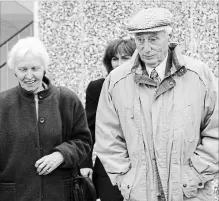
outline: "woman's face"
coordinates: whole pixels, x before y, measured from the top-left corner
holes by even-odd
[[[44,74],[44,68],[43,63],[40,58],[36,56],[29,52],[22,58],[17,60],[16,59],[14,72],[22,88],[28,91],[30,91],[34,93],[37,93],[39,88],[42,86],[42,81]]]
[[[114,58],[113,56],[111,60],[111,64],[114,70],[116,68],[131,58],[131,56],[130,55],[122,54],[118,54],[114,56]]]

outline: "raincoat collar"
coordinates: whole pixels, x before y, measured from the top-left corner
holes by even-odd
[[[177,43],[171,43],[170,45],[169,43],[168,55],[166,65],[165,74],[165,78],[171,75],[175,74],[180,77],[184,75],[185,74],[187,70],[185,67],[185,62],[182,55]],[[144,63],[141,59],[139,54],[138,53],[134,59],[134,62],[132,68],[132,72],[135,73],[135,81],[137,84],[142,83],[148,82],[151,84],[149,85],[157,86],[157,83],[151,79],[150,79]]]

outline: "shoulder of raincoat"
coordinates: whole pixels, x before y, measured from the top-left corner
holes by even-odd
[[[159,149],[162,151],[163,157],[157,158],[159,171],[165,194],[169,201],[172,200],[180,201],[189,198],[197,197],[197,200],[211,199],[212,193],[209,182],[218,174],[219,161],[218,103],[218,88],[217,81],[210,68],[200,61],[193,58],[177,54],[180,65],[179,69],[174,71],[170,76],[164,79],[163,85],[163,89],[153,102],[159,106],[154,108],[156,117],[166,116],[161,109],[173,105],[172,115],[169,116],[174,119],[162,119],[157,128],[150,128],[160,131],[170,131],[165,136],[157,140],[162,143],[167,138],[173,145],[172,150],[162,150],[167,145],[160,147],[155,145],[155,153]],[[141,111],[138,93],[139,94],[144,89],[147,97],[148,91],[152,89],[143,84],[144,77],[140,80],[140,84],[135,82],[135,76],[136,72],[133,71],[133,65],[138,54],[136,52],[131,60],[113,71],[105,80],[100,96],[96,119],[96,142],[95,151],[102,162],[110,178],[113,185],[117,184],[126,200],[138,200],[145,201],[152,198],[146,198],[146,195],[151,191],[146,184],[148,167],[142,156],[144,155],[149,156],[143,145],[141,137],[147,123],[143,121],[144,117]],[[172,158],[173,162],[171,162],[169,169],[164,165],[168,163],[167,158]],[[166,86],[168,86],[168,93],[164,91]],[[169,101],[167,106],[166,104],[165,99]],[[162,132],[156,136],[162,135]],[[137,167],[135,163],[139,163]]]

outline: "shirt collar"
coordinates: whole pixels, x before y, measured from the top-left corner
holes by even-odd
[[[167,59],[168,54],[166,54],[166,57],[164,59],[155,69],[156,70],[158,74],[160,79],[163,80],[165,76],[165,72]],[[150,78],[151,73],[154,68],[153,68],[146,66],[146,69],[148,73],[148,74]]]

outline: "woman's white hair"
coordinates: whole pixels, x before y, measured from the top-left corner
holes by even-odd
[[[15,68],[16,60],[18,59],[22,59],[27,53],[31,53],[35,56],[40,58],[41,59],[44,66],[44,69],[47,70],[49,65],[50,60],[49,55],[45,46],[41,40],[35,37],[25,37],[27,38],[20,39],[12,48],[8,55],[8,59],[7,63],[9,68],[13,70]]]

